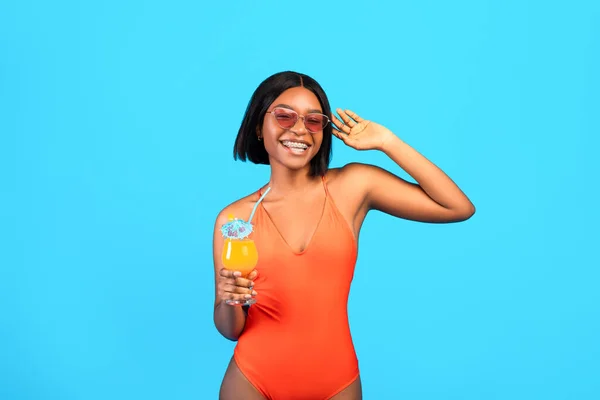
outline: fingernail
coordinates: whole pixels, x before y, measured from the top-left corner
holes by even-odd
[[[236,271],[233,273],[234,276],[239,277],[243,274],[240,273],[242,272]]]
[[[248,294],[247,293],[244,297],[247,299],[250,299],[252,296]]]
[[[253,290],[252,295],[256,296],[258,294],[256,293],[258,292],[254,291]]]

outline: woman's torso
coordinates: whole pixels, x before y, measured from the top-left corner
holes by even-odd
[[[354,233],[347,219],[340,211],[327,186],[327,179],[323,179],[323,190],[326,196],[314,233],[303,251],[299,252],[288,243],[277,223],[283,223],[282,219],[273,219],[263,204],[259,205],[253,219],[254,230],[253,236],[259,255],[255,285],[257,303],[249,308],[245,328],[238,341],[235,352],[239,362],[258,370],[267,368],[275,374],[280,370],[282,379],[291,378],[289,368],[291,362],[299,370],[313,372],[316,379],[326,371],[330,379],[335,379],[330,369],[335,369],[342,377],[355,372],[358,367],[348,323],[347,302],[358,251]]]

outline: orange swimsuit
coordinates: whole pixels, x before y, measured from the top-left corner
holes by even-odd
[[[259,275],[255,280],[256,298],[257,302],[249,308],[245,328],[237,343],[234,353],[234,358],[240,370],[255,388],[267,399],[278,400],[282,399],[323,400],[330,398],[351,384],[359,375],[358,363],[349,328],[347,312],[347,302],[357,256],[357,244],[349,225],[337,208],[328,192],[324,176],[323,181],[326,198],[322,215],[317,227],[306,249],[300,253],[295,253],[285,241],[261,203],[257,208],[253,222],[255,229],[253,233],[259,256],[257,268]]]

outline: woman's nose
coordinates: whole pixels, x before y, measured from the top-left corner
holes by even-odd
[[[303,117],[299,117],[294,125],[290,130],[294,133],[298,135],[303,134],[307,134],[308,132],[305,126]]]

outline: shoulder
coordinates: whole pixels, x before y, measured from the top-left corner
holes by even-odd
[[[371,183],[375,177],[377,167],[367,164],[352,162],[338,168],[332,168],[327,171],[326,178],[328,189],[338,201],[342,203],[346,202],[356,206],[362,203],[370,187]]]
[[[338,168],[329,169],[326,176],[328,182],[335,182],[342,185],[349,184],[355,187],[364,183],[367,183],[380,168],[373,165],[355,162],[352,162]]]
[[[235,217],[246,220],[249,216],[251,212],[254,205],[258,199],[258,192],[254,192],[250,194],[231,203],[226,206],[217,214],[215,224],[216,227],[220,227],[228,221],[229,215],[233,215]]]

